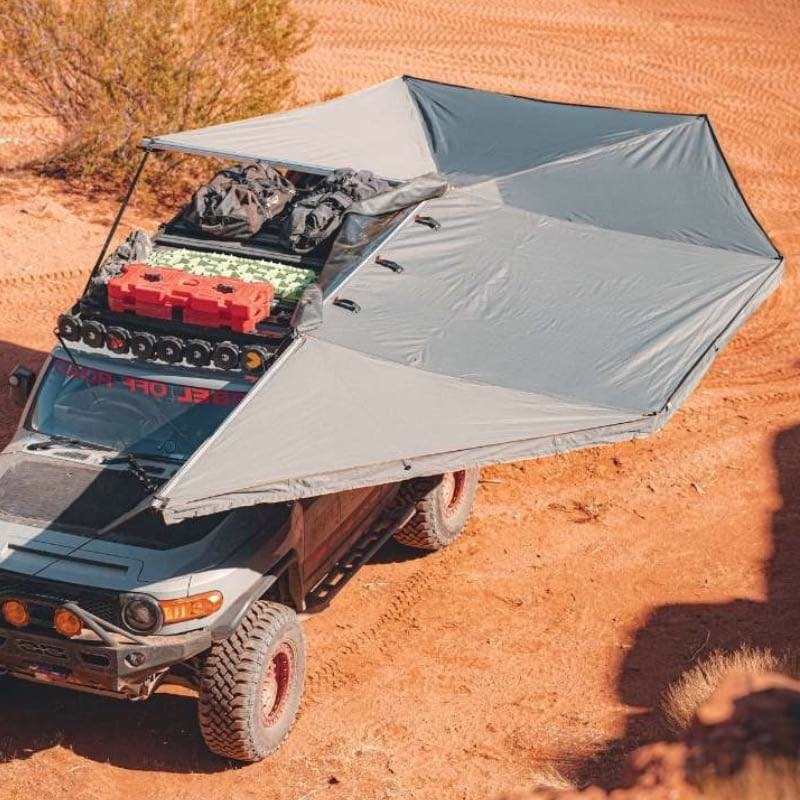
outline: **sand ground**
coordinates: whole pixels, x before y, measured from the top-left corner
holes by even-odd
[[[192,699],[180,694],[159,694],[147,704],[130,705],[44,688],[6,684],[0,691],[0,798],[292,798],[481,798],[532,785],[550,764],[579,779],[610,780],[624,751],[664,733],[656,707],[665,683],[711,648],[744,641],[780,647],[792,636],[800,609],[796,590],[800,555],[800,325],[797,315],[800,188],[800,7],[795,0],[640,0],[537,1],[529,0],[296,0],[318,22],[313,49],[299,61],[301,95],[309,101],[335,89],[349,91],[402,72],[549,99],[709,114],[750,204],[787,260],[787,280],[724,352],[685,407],[660,434],[648,440],[486,470],[474,517],[460,543],[443,553],[419,559],[390,546],[365,568],[327,612],[307,622],[311,670],[303,712],[286,747],[264,764],[233,769],[206,754],[197,734]],[[18,361],[38,363],[51,345],[53,318],[78,292],[114,211],[103,199],[66,194],[58,184],[5,177],[0,188],[0,370]],[[0,121],[0,148],[18,148],[26,130]],[[0,405],[0,436],[8,437],[16,413],[6,401]]]

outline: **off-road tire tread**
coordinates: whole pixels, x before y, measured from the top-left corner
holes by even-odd
[[[208,748],[219,756],[245,762],[259,761],[276,750],[289,733],[293,723],[288,726],[281,739],[266,751],[260,748],[253,736],[248,723],[254,703],[259,702],[260,678],[264,655],[284,627],[288,625],[299,625],[293,610],[280,604],[264,601],[256,601],[230,638],[213,645],[204,665],[198,703],[198,718],[201,731]],[[297,656],[297,681],[304,682],[305,651]]]
[[[416,510],[411,520],[400,530],[394,534],[395,540],[404,545],[418,549],[431,550],[439,549],[433,521],[433,516],[435,512],[433,491],[438,484],[439,478],[422,478],[405,482],[398,491],[397,500],[398,507],[407,507],[413,504]]]
[[[416,512],[410,521],[400,530],[394,534],[395,540],[401,544],[417,549],[429,551],[437,551],[451,544],[460,533],[459,531],[454,537],[444,536],[437,523],[436,490],[441,480],[440,476],[415,479],[405,482],[398,491],[396,502],[398,508],[407,508],[414,503]],[[470,476],[467,501],[470,507],[463,524],[467,522],[471,513],[471,507],[477,485],[477,469],[474,477]]]

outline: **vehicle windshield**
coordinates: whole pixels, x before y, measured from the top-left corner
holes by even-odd
[[[137,456],[183,461],[210,436],[244,396],[245,392],[218,390],[187,384],[177,384],[114,373],[77,365],[63,359],[54,358],[42,382],[28,421],[29,429],[57,438],[65,438],[116,450],[126,450]]]

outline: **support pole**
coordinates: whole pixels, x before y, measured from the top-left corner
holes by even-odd
[[[147,160],[150,154],[150,149],[145,149],[141,159],[132,179],[98,257],[91,274],[90,279],[94,276],[104,260],[111,243],[140,178]],[[85,289],[88,289],[89,283]]]

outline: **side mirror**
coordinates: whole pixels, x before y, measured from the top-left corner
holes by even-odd
[[[13,370],[8,379],[11,397],[15,404],[21,407],[24,406],[33,389],[36,378],[36,374],[33,370],[21,365],[17,365]]]

